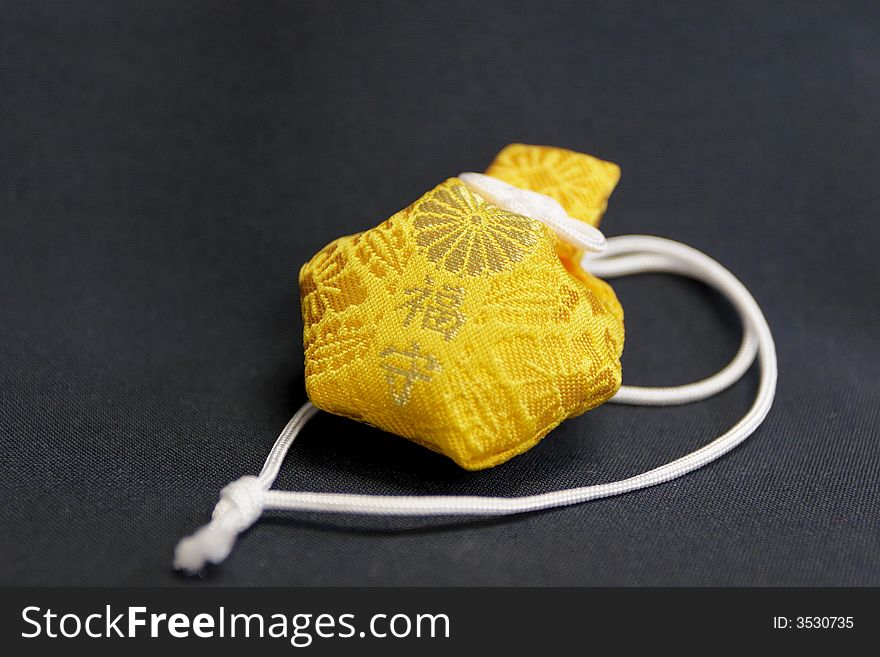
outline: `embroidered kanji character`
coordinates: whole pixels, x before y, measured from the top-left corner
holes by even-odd
[[[409,349],[399,349],[395,347],[387,347],[379,354],[382,361],[381,368],[386,371],[386,382],[390,389],[392,399],[394,403],[400,406],[406,405],[410,399],[415,384],[419,381],[430,382],[434,372],[440,371],[440,364],[434,356],[422,352],[420,346],[414,341]]]
[[[444,335],[446,340],[451,340],[465,323],[466,318],[460,309],[463,304],[465,292],[463,288],[447,285],[437,288],[432,279],[428,276],[424,286],[403,290],[407,298],[398,308],[407,308],[408,312],[403,322],[404,326],[409,326],[416,318],[420,318],[420,327],[424,329],[438,332]]]

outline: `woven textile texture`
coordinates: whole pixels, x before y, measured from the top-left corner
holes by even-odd
[[[607,207],[608,199],[620,179],[620,168],[615,164],[581,153],[562,148],[521,144],[511,144],[504,148],[491,163],[486,173],[515,186],[548,195],[560,203],[569,215],[598,228],[601,218]],[[622,323],[623,311],[610,285],[587,272],[580,265],[584,253],[566,242],[557,239],[556,248],[559,258],[572,275],[578,278],[614,312]]]
[[[382,428],[446,455],[466,469],[477,470],[497,465],[533,446],[562,421],[602,404],[618,390],[621,380],[620,358],[624,335],[621,308],[609,285],[589,275],[573,276],[557,255],[557,239],[541,222],[506,211],[482,199],[456,178],[451,178],[373,229],[333,241],[303,267],[300,274],[304,328],[305,382],[309,397],[317,407]],[[595,225],[619,174],[615,165],[561,149],[515,145],[504,150],[492,167],[521,187],[552,193],[569,210],[576,210]],[[615,175],[594,177],[594,172],[608,170]]]

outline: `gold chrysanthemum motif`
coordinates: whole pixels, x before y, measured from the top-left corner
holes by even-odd
[[[445,184],[435,189],[416,206],[413,221],[416,244],[423,248],[428,259],[452,273],[474,276],[510,269],[514,263],[522,261],[538,243],[543,231],[540,222],[504,210],[481,199],[462,184]]]

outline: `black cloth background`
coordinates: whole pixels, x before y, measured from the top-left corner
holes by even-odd
[[[378,519],[301,514],[265,519],[243,536],[228,561],[202,579],[215,584],[356,585],[880,585],[878,395],[880,131],[880,10],[875,3],[409,2],[46,3],[2,2],[0,14],[0,584],[188,584],[169,568],[174,542],[206,521],[223,484],[257,470],[283,423],[305,399],[297,274],[302,263],[329,240],[376,224],[451,174],[484,168],[503,145],[516,141],[564,146],[620,163],[624,172],[603,223],[606,234],[646,233],[668,236],[704,250],[735,272],[763,305],[777,342],[781,377],[776,403],[764,426],[742,446],[707,468],[663,486],[575,507],[498,520]],[[278,482],[279,487],[320,491],[518,495],[612,480],[661,464],[706,443],[745,413],[756,390],[755,371],[733,388],[710,401],[668,410],[606,406],[561,426],[535,449],[490,472],[468,473],[425,449],[347,420],[320,414],[298,440]],[[715,372],[734,353],[740,334],[733,310],[705,287],[672,277],[644,276],[615,283],[628,317],[623,379],[630,384],[681,384]]]

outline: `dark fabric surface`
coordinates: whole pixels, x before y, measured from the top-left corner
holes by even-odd
[[[376,224],[451,174],[484,168],[501,146],[514,141],[564,146],[618,162],[624,173],[604,221],[606,234],[649,233],[678,239],[707,252],[738,274],[764,308],[776,337],[781,371],[777,401],[766,423],[747,443],[712,465],[673,483],[586,505],[501,520],[374,519],[300,514],[263,520],[244,536],[228,561],[203,579],[218,584],[879,585],[880,581],[878,399],[880,138],[880,11],[875,3],[414,2],[67,3],[3,2],[0,37],[0,584],[189,584],[169,569],[174,543],[206,520],[223,484],[259,468],[279,429],[305,399],[297,275],[300,265],[329,240]],[[738,419],[750,404],[757,378],[754,371],[731,390],[707,402],[667,410],[606,406],[561,426],[535,449],[490,472],[470,473],[415,445],[343,419],[320,414],[298,440],[278,482],[280,487],[322,491],[517,495],[607,481],[661,464],[704,444]],[[740,336],[734,313],[722,300],[699,285],[671,277],[644,276],[615,284],[628,316],[623,380],[632,384],[682,383],[709,375],[733,354]]]

